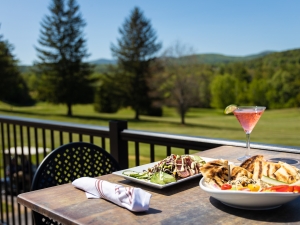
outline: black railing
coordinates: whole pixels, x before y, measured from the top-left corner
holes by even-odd
[[[154,162],[157,157],[165,157],[174,152],[181,152],[181,154],[189,154],[195,151],[202,151],[224,145],[239,146],[245,146],[244,142],[216,139],[178,135],[132,130],[127,128],[128,125],[126,121],[110,121],[107,127],[60,122],[5,116],[0,116],[0,145],[2,158],[0,166],[1,170],[1,185],[0,189],[1,193],[0,218],[2,224],[32,224],[31,219],[30,211],[16,203],[16,195],[23,192],[29,191],[31,182],[35,169],[49,152],[62,145],[70,142],[83,141],[96,144],[107,150],[119,163],[122,168],[141,165],[141,156],[144,162]],[[257,144],[253,143],[250,147],[278,151],[293,152],[300,151],[300,148],[294,147]],[[13,171],[14,165],[18,165],[15,172],[5,173],[5,171]]]

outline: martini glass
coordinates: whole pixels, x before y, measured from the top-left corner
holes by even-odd
[[[246,147],[246,151],[245,155],[237,159],[240,161],[243,161],[251,157],[250,152],[250,135],[255,126],[266,108],[267,107],[261,106],[238,106],[233,112],[239,122],[244,130],[246,134],[246,140],[247,138]]]

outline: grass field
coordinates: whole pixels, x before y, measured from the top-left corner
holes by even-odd
[[[130,109],[123,109],[114,114],[102,114],[95,112],[92,105],[77,105],[73,106],[73,117],[66,117],[67,109],[65,105],[53,105],[44,103],[40,103],[32,107],[14,107],[0,102],[0,115],[6,115],[51,120],[95,125],[108,126],[108,122],[113,119],[123,120],[127,120],[129,129],[158,132],[215,138],[245,141],[245,135],[239,123],[233,115],[224,115],[223,110],[205,109],[190,109],[186,116],[186,125],[181,125],[179,116],[173,108],[164,108],[163,113],[163,117],[157,117],[141,116],[139,121],[134,120],[134,112]],[[293,109],[269,110],[267,109],[256,126],[251,135],[251,141],[259,143],[284,145],[293,146],[300,146],[300,108],[291,108]]]

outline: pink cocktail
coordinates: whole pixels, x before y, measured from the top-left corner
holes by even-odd
[[[238,160],[243,161],[246,159],[251,157],[250,152],[250,135],[255,126],[266,108],[267,107],[259,106],[238,106],[233,112],[236,117],[243,128],[246,134],[247,140],[247,150],[245,156],[238,158]]]

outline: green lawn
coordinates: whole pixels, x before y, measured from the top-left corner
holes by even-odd
[[[180,119],[174,108],[164,108],[164,113],[163,117],[157,117],[141,116],[139,121],[134,120],[134,112],[130,109],[123,109],[114,114],[101,114],[94,111],[92,105],[74,105],[72,118],[66,116],[67,109],[65,105],[53,105],[44,103],[40,103],[32,107],[12,107],[0,102],[0,114],[24,117],[77,123],[84,124],[91,124],[95,125],[108,126],[108,121],[114,119],[123,120],[127,120],[129,129],[159,132],[216,138],[245,141],[245,135],[239,123],[233,115],[224,115],[223,110],[205,109],[192,109],[186,114],[186,125],[180,125]],[[269,110],[267,109],[256,126],[251,135],[251,141],[260,143],[286,145],[293,146],[300,146],[300,108],[291,108],[293,109]]]

